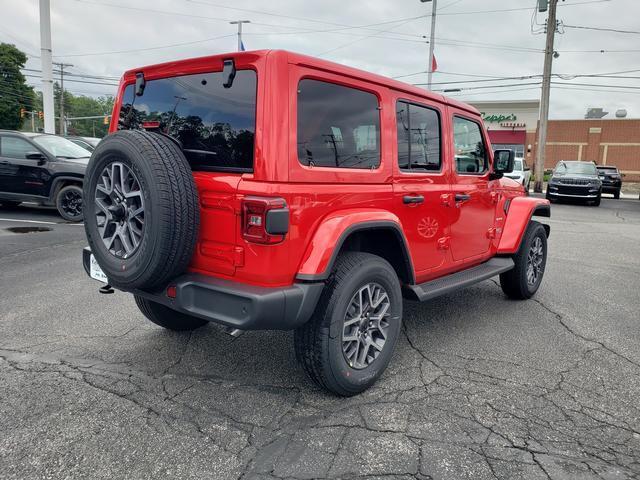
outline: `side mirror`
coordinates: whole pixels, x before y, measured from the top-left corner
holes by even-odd
[[[492,179],[498,179],[502,177],[505,173],[511,173],[514,168],[514,162],[515,154],[513,150],[508,150],[494,150],[494,159],[492,175]]]
[[[44,163],[46,160],[46,156],[40,152],[34,151],[30,152],[25,153],[25,158],[31,160],[37,160],[40,165]]]

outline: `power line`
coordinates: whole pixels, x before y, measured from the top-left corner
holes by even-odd
[[[501,94],[522,91],[526,91],[539,90],[539,87],[527,87],[523,88],[502,90],[487,91],[479,92],[474,92],[466,94],[467,95],[482,95],[499,93]],[[448,93],[447,96],[457,97],[464,96],[466,92],[461,92],[457,93]]]
[[[623,30],[611,28],[597,27],[581,26],[562,24],[562,27],[566,28],[579,29],[612,32],[626,34],[640,34],[640,31]]]
[[[488,10],[476,11],[460,12],[438,13],[438,15],[448,16],[457,15],[470,15],[490,13],[498,13],[518,11],[531,10],[531,7],[517,7],[515,8],[502,9]],[[558,6],[573,6],[597,3],[607,2],[611,0],[591,0],[587,1],[570,3],[564,3]]]
[[[322,56],[324,55],[346,47],[366,39],[374,35],[367,35],[360,38],[333,48],[317,54],[317,56]],[[376,31],[378,34],[382,33],[386,33],[391,31],[396,28],[398,28],[416,19],[409,19],[389,29]]]
[[[88,80],[68,79],[65,80],[68,82],[72,82],[86,84],[102,85],[109,86],[117,87],[119,85],[115,83],[113,83],[97,82]],[[41,78],[41,75],[29,74],[24,74],[24,76],[34,78]]]
[[[223,38],[235,36],[235,34],[224,35],[195,41],[152,47],[133,49],[114,51],[101,52],[83,53],[77,53],[58,55],[53,56],[59,58],[75,57],[96,56],[117,54],[147,51],[164,49],[207,42]]]
[[[597,92],[610,93],[614,93],[619,94],[617,93],[629,94],[640,95],[640,92],[633,91],[617,90],[613,91],[605,89],[586,88],[582,87],[575,87],[568,85],[564,86],[555,86],[552,90],[558,89],[563,90],[573,90],[582,91]]]

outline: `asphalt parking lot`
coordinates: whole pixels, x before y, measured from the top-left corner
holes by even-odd
[[[486,281],[466,291],[423,304],[405,302],[405,331],[390,367],[376,387],[352,399],[331,397],[315,388],[295,363],[290,332],[252,332],[233,339],[211,324],[190,334],[170,333],[145,320],[128,294],[100,295],[97,284],[86,277],[80,262],[85,233],[81,226],[65,224],[50,210],[21,207],[0,211],[0,478],[48,478],[422,478],[447,479],[522,478],[541,479],[639,478],[640,472],[640,200],[604,198],[599,208],[574,205],[552,206],[550,253],[544,282],[534,301],[508,301],[494,281]],[[52,230],[30,233],[11,233],[11,227],[40,227]]]

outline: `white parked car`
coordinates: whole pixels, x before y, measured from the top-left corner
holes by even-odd
[[[530,185],[531,177],[531,169],[527,164],[525,159],[517,156],[514,160],[514,168],[512,172],[505,175],[507,177],[515,180],[524,186],[528,193]]]

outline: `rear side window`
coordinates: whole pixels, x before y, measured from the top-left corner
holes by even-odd
[[[310,79],[302,79],[298,85],[297,135],[298,157],[301,164],[309,166],[366,169],[377,168],[380,164],[380,118],[377,97],[373,94],[352,88]]]
[[[29,142],[20,138],[7,136],[7,137],[0,137],[0,156],[17,159],[25,159],[27,153],[37,151]]]
[[[397,103],[396,111],[398,143],[398,165],[401,170],[430,171],[439,171],[441,167],[440,148],[440,123],[438,113],[433,109],[401,101]]]
[[[254,143],[256,116],[256,73],[251,70],[238,70],[231,88],[224,88],[222,72],[189,75],[147,81],[143,95],[138,97],[134,96],[134,85],[127,86],[123,95],[119,121],[119,129],[139,129],[156,130],[180,141],[186,157],[194,170],[212,170],[253,171]]]
[[[487,153],[482,134],[480,125],[473,121],[459,117],[454,117],[453,122],[454,149],[455,153],[456,172],[463,174],[481,174],[487,171],[488,167]]]

